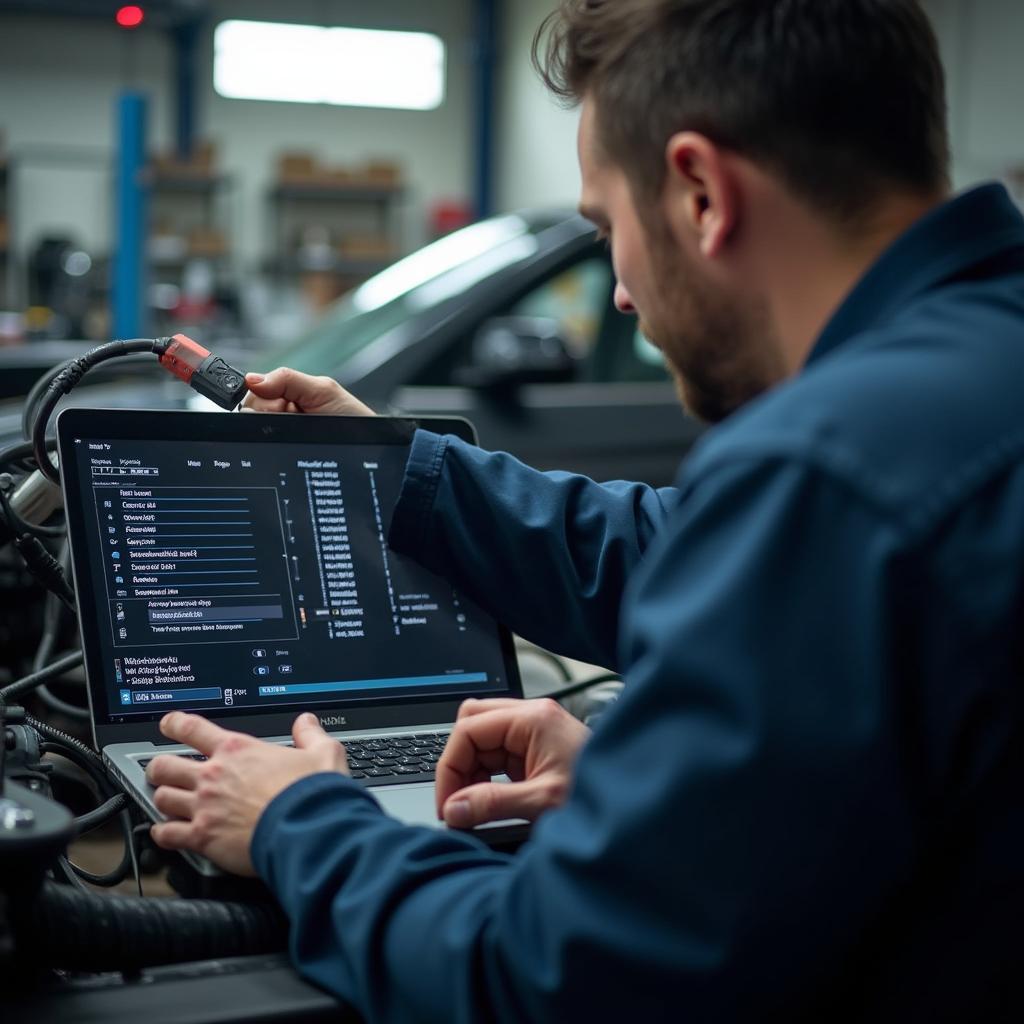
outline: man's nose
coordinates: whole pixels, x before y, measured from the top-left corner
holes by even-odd
[[[614,292],[614,302],[615,306],[620,312],[628,314],[637,312],[632,299],[628,292],[621,282],[617,282]]]

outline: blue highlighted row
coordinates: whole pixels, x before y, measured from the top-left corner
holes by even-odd
[[[403,687],[476,684],[488,682],[488,676],[483,673],[475,674],[462,673],[432,676],[403,677],[303,684],[284,684],[260,686],[258,695],[262,697],[288,695],[318,694],[356,690]]]
[[[208,687],[171,690],[162,690],[158,689],[138,691],[123,689],[119,691],[121,705],[156,703],[170,703],[184,701],[220,700],[222,696],[222,690],[218,687]]]

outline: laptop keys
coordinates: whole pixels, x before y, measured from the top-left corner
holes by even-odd
[[[430,733],[389,737],[360,738],[345,743],[351,777],[357,780],[370,780],[375,785],[434,781],[436,764],[442,753],[449,734]],[[179,753],[174,755],[196,761],[205,761],[208,757],[199,753]],[[144,770],[154,757],[148,757],[137,762]]]
[[[198,753],[178,753],[171,756],[175,756],[196,761],[206,761],[208,756]],[[137,761],[139,766],[145,769],[157,755]]]

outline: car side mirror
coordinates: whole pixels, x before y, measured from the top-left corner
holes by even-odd
[[[573,356],[561,334],[559,322],[551,317],[492,317],[479,327],[472,341],[470,363],[456,370],[455,379],[459,385],[492,390],[507,390],[528,384],[567,382],[575,378],[578,360]]]

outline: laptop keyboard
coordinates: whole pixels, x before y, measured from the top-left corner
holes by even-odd
[[[415,782],[434,782],[436,765],[442,753],[449,733],[424,733],[354,738],[345,742],[351,777],[368,785],[376,786]],[[175,755],[198,761],[205,761],[207,756],[197,753]],[[152,761],[152,757],[137,762],[143,769]]]

